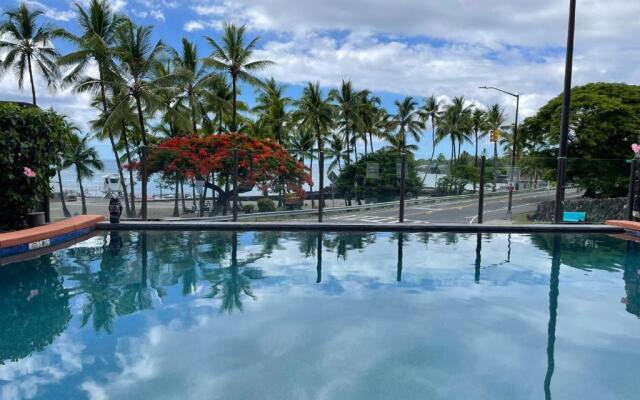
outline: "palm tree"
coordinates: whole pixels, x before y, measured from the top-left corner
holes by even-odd
[[[302,127],[299,129],[295,130],[290,142],[290,150],[294,156],[297,156],[304,166],[304,160],[308,157],[310,160],[310,168],[308,169],[312,175],[313,159],[314,136],[311,130]],[[313,195],[313,186],[310,184],[310,194]]]
[[[338,105],[338,119],[345,136],[346,152],[347,152],[346,163],[348,166],[350,163],[350,146],[355,127],[359,121],[358,110],[361,105],[359,93],[354,90],[350,80],[342,80],[340,90],[335,89],[331,90],[329,96]]]
[[[92,66],[91,60],[97,64],[99,101],[98,106],[102,111],[103,131],[97,136],[101,138],[105,132],[111,145],[121,182],[127,216],[135,218],[135,205],[133,188],[131,184],[131,205],[128,199],[123,170],[117,148],[117,143],[114,133],[114,129],[119,129],[105,123],[115,103],[108,106],[109,100],[105,79],[110,80],[113,68],[114,56],[112,49],[115,41],[115,34],[118,27],[123,21],[122,17],[115,14],[106,0],[91,0],[87,11],[79,4],[75,4],[78,17],[78,23],[82,29],[82,34],[78,36],[66,35],[76,46],[76,50],[59,58],[58,64],[62,66],[73,66],[62,82],[63,87],[74,84],[79,85],[85,81],[95,79],[85,76]],[[76,86],[77,91],[81,86]],[[114,92],[111,97],[116,97]]]
[[[182,50],[180,54],[174,49],[170,49],[175,69],[172,73],[176,79],[176,85],[178,89],[188,101],[191,112],[192,133],[197,133],[197,121],[198,109],[202,110],[200,106],[200,98],[220,79],[219,76],[209,71],[200,63],[198,55],[197,46],[184,37],[182,40]]]
[[[0,26],[0,51],[6,52],[4,60],[1,64],[2,69],[13,68],[18,80],[18,87],[22,90],[26,71],[28,73],[32,96],[32,105],[37,105],[35,86],[33,71],[35,69],[43,76],[47,83],[48,87],[54,87],[60,74],[55,60],[59,57],[58,52],[52,44],[52,39],[67,35],[63,30],[55,28],[49,23],[38,24],[38,17],[44,13],[40,10],[30,10],[25,2],[18,7],[3,14],[8,18]]]
[[[157,89],[156,93],[160,101],[157,108],[161,115],[160,123],[153,131],[162,133],[164,136],[173,138],[179,136],[190,129],[189,126],[192,122],[195,130],[195,118],[192,110],[190,119],[187,108],[182,104],[185,98],[180,94],[185,90],[181,87],[162,87]],[[172,178],[175,184],[175,191],[173,217],[179,217],[179,185],[183,178],[185,178],[177,170]],[[156,63],[156,76],[169,76],[173,73],[171,63],[166,67],[160,63]],[[190,101],[192,96],[186,96],[186,101]]]
[[[250,74],[251,71],[261,70],[274,63],[272,61],[266,60],[261,60],[253,61],[252,58],[259,36],[254,38],[245,46],[245,40],[246,26],[243,25],[239,27],[233,24],[225,23],[222,35],[222,45],[218,44],[212,37],[206,37],[206,39],[213,48],[213,53],[203,61],[204,64],[218,70],[226,72],[230,75],[232,83],[232,112],[231,131],[237,131],[237,83],[238,79],[257,86],[261,84],[257,78]]]
[[[367,144],[371,143],[371,152],[373,152],[373,139],[374,133],[378,134],[376,125],[380,115],[381,108],[379,107],[381,102],[380,98],[376,96],[371,96],[368,91],[363,91],[361,98],[361,106],[359,109],[359,118],[361,122],[357,128],[358,136],[362,138],[364,142],[364,154],[366,155],[368,151]]]
[[[60,194],[60,199],[64,217],[68,218],[72,216],[66,204],[61,175],[61,171],[66,168],[65,164],[65,160],[69,151],[69,143],[71,142],[70,138],[74,135],[71,132],[77,128],[71,124],[69,124],[69,137],[65,144],[65,146],[62,150],[57,159],[56,172],[57,175]]]
[[[313,83],[309,82],[303,91],[302,98],[296,102],[297,109],[295,116],[299,121],[300,125],[312,129],[315,133],[318,151],[323,151],[324,147],[324,137],[333,124],[333,108],[328,98],[323,98],[319,82]],[[322,190],[324,177],[324,164],[322,161],[319,165],[319,186]],[[312,208],[313,206],[313,197],[312,199]]]
[[[374,136],[381,139],[387,139],[393,129],[393,125],[391,121],[391,117],[388,113],[384,108],[377,108],[374,121],[373,129],[370,133],[370,140],[371,152],[374,153],[373,140]]]
[[[274,136],[277,142],[281,144],[283,141],[282,133],[285,125],[288,119],[288,114],[285,108],[292,103],[292,99],[284,95],[287,86],[276,82],[274,78],[271,78],[262,86],[256,100],[257,105],[253,108],[253,112],[257,114],[262,125],[262,128],[267,128]]]
[[[499,133],[505,121],[504,110],[499,104],[495,104],[488,108],[486,115],[486,126],[487,130],[492,132],[496,131]],[[494,143],[493,172],[493,182],[492,191],[495,192],[497,187],[497,171],[498,143],[496,140]]]
[[[412,97],[408,96],[401,101],[397,100],[394,103],[397,109],[396,114],[392,115],[391,118],[392,127],[397,130],[394,142],[398,151],[403,153],[407,148],[407,135],[409,135],[417,142],[419,141],[421,132],[425,128],[420,119],[417,102]]]
[[[337,134],[334,134],[328,137],[328,145],[327,149],[329,154],[328,155],[333,159],[328,168],[328,171],[335,171],[337,167],[338,171],[342,170],[341,160],[346,158],[347,154],[345,150],[344,142],[342,136]]]
[[[122,90],[120,100],[111,111],[111,115],[117,116],[122,108],[127,108],[131,99],[134,103],[136,108],[142,144],[141,155],[141,192],[142,196],[141,213],[141,218],[147,221],[147,195],[148,177],[146,172],[147,166],[147,149],[149,142],[145,125],[145,115],[143,111],[143,104],[149,114],[161,100],[156,93],[161,84],[167,81],[167,77],[156,77],[157,65],[164,48],[162,41],[158,41],[154,46],[151,41],[152,27],[137,26],[132,22],[128,20],[119,25],[115,33],[115,45],[113,49],[113,53],[119,62],[115,67],[110,81],[94,80],[87,80],[79,85],[80,90],[88,90],[104,83],[110,86],[114,90]]]
[[[485,129],[485,111],[480,108],[476,107],[473,111],[471,118],[471,122],[470,126],[475,138],[475,156],[474,165],[477,166],[478,162],[478,148],[479,138],[486,136],[487,132]]]
[[[71,135],[69,146],[69,150],[65,157],[64,168],[74,166],[76,171],[77,181],[79,185],[82,204],[82,214],[87,215],[86,198],[82,181],[83,178],[91,178],[94,174],[94,170],[103,170],[103,164],[94,148],[89,146],[88,142],[89,138],[88,136],[79,137],[81,136]]]
[[[437,130],[436,123],[441,114],[441,108],[442,102],[436,98],[436,96],[432,94],[432,95],[425,99],[425,103],[422,109],[422,115],[424,120],[425,128],[427,124],[429,119],[431,119],[432,129],[432,151],[429,164],[430,168],[435,154],[435,150],[437,142],[437,138],[436,134]]]
[[[438,120],[437,141],[441,140],[448,135],[451,141],[451,152],[450,167],[456,158],[456,140],[458,143],[458,153],[459,155],[462,142],[468,139],[469,125],[469,121],[471,117],[471,110],[470,106],[465,106],[466,100],[461,96],[452,98],[452,103],[448,105]]]

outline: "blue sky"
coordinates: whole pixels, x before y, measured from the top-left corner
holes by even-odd
[[[261,35],[256,58],[274,60],[277,64],[262,73],[290,85],[289,96],[298,97],[304,82],[318,80],[325,90],[338,86],[342,78],[351,79],[357,89],[368,88],[383,99],[383,105],[392,111],[394,100],[410,95],[420,100],[433,93],[445,100],[461,94],[480,107],[500,102],[512,119],[515,104],[512,98],[499,93],[477,89],[483,85],[495,86],[522,94],[521,109],[523,117],[534,114],[537,108],[562,91],[568,0],[324,0],[195,0],[114,0],[110,4],[140,24],[154,25],[154,35],[169,45],[178,47],[183,36],[197,43],[201,54],[206,56],[210,49],[202,36],[218,37],[223,21],[248,24],[250,36]],[[640,52],[635,39],[640,36],[640,3],[636,0],[582,0],[578,4],[574,85],[593,81],[638,82],[640,74],[633,66],[640,61]],[[40,103],[67,114],[82,128],[96,113],[88,105],[88,98],[65,91],[50,92],[38,81]],[[51,22],[73,31],[78,29],[71,1],[62,0],[27,1],[31,6],[43,9]],[[18,90],[15,79],[5,73],[0,82],[0,91],[2,99],[29,100],[29,92]],[[421,143],[419,155],[424,156],[431,153],[429,132]],[[16,0],[0,0],[0,10],[5,11],[18,5]],[[243,98],[251,104],[253,98],[253,89],[243,88]],[[448,152],[448,143],[441,143],[436,151]],[[102,154],[108,158],[108,146],[98,145]],[[63,53],[69,49],[66,43],[57,43]],[[489,143],[483,142],[480,147],[489,149]]]

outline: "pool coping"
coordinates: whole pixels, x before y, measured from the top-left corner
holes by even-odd
[[[58,246],[67,244],[71,241],[87,235],[92,232],[100,221],[104,221],[104,217],[100,215],[81,215],[37,227],[4,233],[0,233],[0,259],[4,260],[9,257],[25,254],[29,254],[42,249],[49,251],[50,249]]]
[[[177,221],[128,221],[115,224],[101,222],[96,225],[96,229],[104,231],[123,230],[158,230],[162,231],[173,230],[188,230],[193,231],[202,230],[237,231],[327,231],[331,232],[342,231],[400,232],[448,232],[471,233],[479,232],[488,233],[623,233],[624,229],[619,227],[607,225],[573,224],[556,225],[552,224],[518,224],[502,225],[480,224],[420,224],[414,223],[392,224],[357,223],[339,223],[263,222],[223,222],[203,221],[199,222],[187,221],[183,222]]]

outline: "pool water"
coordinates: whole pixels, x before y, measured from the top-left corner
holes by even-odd
[[[639,399],[640,391],[640,245],[604,235],[486,235],[472,234],[326,233],[106,232],[66,249],[36,259],[0,267],[0,395],[2,399],[40,398],[45,399],[440,399]]]

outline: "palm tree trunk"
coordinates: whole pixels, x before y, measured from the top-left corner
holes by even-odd
[[[29,53],[27,56],[28,69],[30,80],[32,95],[32,102],[34,106],[37,106],[36,97],[36,95],[34,81],[32,70],[31,56]]]
[[[452,167],[455,156],[455,144],[453,136],[451,136],[451,152],[450,163],[449,161],[450,168]]]
[[[132,160],[129,147],[128,138],[126,132],[126,126],[123,120],[122,125],[122,129],[121,133],[124,141],[127,160],[129,164],[130,197],[130,208],[131,206],[129,217],[134,218],[136,217],[135,198],[135,182],[131,166]],[[124,194],[126,199],[126,191]]]
[[[192,124],[193,132],[194,135],[197,134],[196,116],[195,107],[192,97],[193,97],[193,93],[189,95],[189,100],[191,111]]]
[[[82,207],[82,215],[86,215],[87,214],[87,210],[85,194],[83,186],[81,177],[78,174],[78,182],[80,190],[81,199]]]
[[[108,134],[109,138],[115,158],[125,202],[125,208],[127,216],[132,216],[132,214],[129,202],[127,198],[127,193],[123,171],[119,156],[117,150],[111,127],[108,127]],[[108,110],[107,106],[106,97],[106,92],[103,80],[103,75],[102,68],[103,67],[99,66],[99,77],[100,83],[101,99],[103,111],[106,115]],[[131,189],[133,190],[133,186]]]
[[[474,166],[476,166],[477,168],[478,162],[478,133],[476,130],[475,135],[475,155]]]
[[[497,186],[497,172],[496,168],[497,164],[497,142],[494,142],[494,148],[493,167],[493,181],[492,192],[496,192]]]
[[[135,98],[143,144],[143,148],[141,154],[141,168],[142,188],[141,193],[142,197],[141,212],[141,217],[143,221],[147,221],[147,185],[148,181],[147,172],[147,141],[146,132],[144,124],[144,119],[143,115],[142,108],[139,96],[135,96]]]
[[[175,198],[173,213],[172,217],[179,217],[179,184],[180,182],[178,178],[178,174],[176,172],[175,179],[175,195],[174,200]]]
[[[60,195],[61,203],[64,217],[68,218],[72,216],[68,209],[66,205],[66,201],[65,201],[62,183],[61,177],[60,168],[56,168],[57,170],[58,179],[59,183]]]
[[[310,154],[310,174],[312,178],[312,184],[310,185],[310,189],[311,207],[312,209],[315,208],[315,204],[313,196],[313,155],[311,151]]]
[[[436,142],[436,127],[434,119],[432,117],[432,126],[433,130],[432,135],[432,151],[430,159],[430,168],[435,154]]]
[[[368,152],[368,145],[367,135],[366,131],[363,135],[364,145],[364,155],[366,156]]]
[[[369,139],[371,151],[371,153],[374,153],[373,140],[373,136],[371,132],[369,132]]]
[[[237,109],[237,87],[236,89],[237,81],[236,83],[237,78],[233,73],[232,75],[232,123],[231,130],[234,132],[238,131],[237,130],[237,115],[236,117]]]

